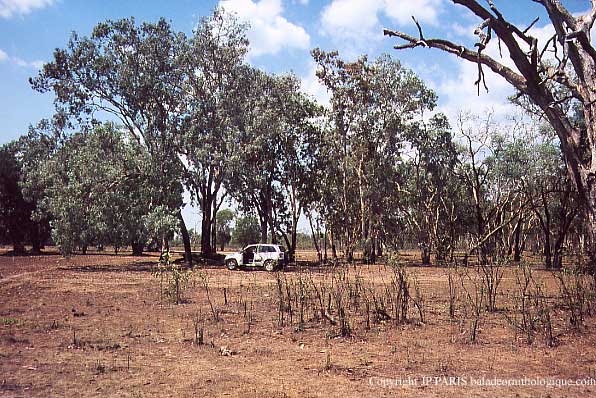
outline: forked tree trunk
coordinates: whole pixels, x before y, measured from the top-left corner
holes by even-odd
[[[260,230],[261,234],[260,243],[267,243],[268,235],[268,225],[269,225],[267,220],[265,216],[264,218],[261,218],[260,223]]]

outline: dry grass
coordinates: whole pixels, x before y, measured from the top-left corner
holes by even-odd
[[[482,314],[476,344],[470,344],[465,299],[461,297],[456,302],[455,319],[450,319],[447,269],[431,267],[407,267],[407,273],[424,298],[425,324],[421,324],[412,305],[408,322],[397,323],[390,319],[367,319],[365,300],[347,305],[351,330],[350,337],[337,337],[338,327],[320,315],[320,308],[307,298],[301,327],[296,305],[292,319],[279,326],[278,275],[261,271],[228,271],[220,267],[203,268],[199,271],[208,279],[210,297],[220,319],[213,317],[204,286],[197,274],[185,295],[189,302],[180,306],[160,301],[159,282],[150,273],[158,258],[102,255],[77,256],[67,259],[54,255],[35,257],[0,257],[0,318],[8,320],[0,323],[0,396],[107,396],[140,397],[160,396],[293,397],[429,396],[444,397],[477,396],[482,397],[593,396],[596,386],[559,388],[533,387],[491,387],[432,385],[380,387],[374,377],[407,379],[427,377],[500,378],[541,377],[575,379],[596,376],[596,339],[593,320],[588,318],[583,333],[571,330],[565,309],[555,307],[552,320],[559,345],[551,349],[538,338],[531,346],[509,325],[503,313],[512,306],[515,289],[514,269],[506,268],[496,303],[498,311]],[[382,265],[348,267],[347,278],[380,295],[391,279],[392,270]],[[335,273],[327,267],[311,267],[302,271],[293,266],[280,276],[293,287],[302,279],[330,288]],[[543,281],[546,294],[554,298],[559,294],[555,278],[548,272],[535,270],[535,277]],[[196,345],[196,332],[199,327],[204,330],[203,344]],[[333,304],[329,316],[337,317]],[[224,287],[228,303],[224,305]]]

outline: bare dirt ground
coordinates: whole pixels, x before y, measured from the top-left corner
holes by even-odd
[[[161,296],[159,280],[152,275],[158,257],[97,254],[64,259],[58,255],[30,257],[0,256],[0,396],[166,397],[376,397],[392,396],[457,397],[596,397],[596,385],[550,386],[491,386],[486,384],[497,379],[526,380],[527,384],[564,379],[590,384],[583,380],[596,377],[596,336],[593,319],[588,318],[583,332],[571,331],[565,311],[553,312],[557,345],[549,349],[539,337],[531,346],[513,331],[504,315],[514,288],[513,270],[506,269],[497,303],[502,310],[482,316],[477,343],[468,343],[469,329],[463,302],[459,302],[455,321],[448,315],[448,282],[444,267],[407,267],[411,278],[416,281],[424,298],[425,318],[421,324],[412,308],[410,322],[398,324],[389,319],[367,325],[362,307],[350,319],[351,337],[337,336],[337,327],[311,307],[305,311],[303,326],[299,324],[297,312],[280,326],[278,283],[281,279],[292,286],[305,279],[322,286],[332,283],[332,271],[325,267],[289,268],[281,274],[258,271],[229,271],[220,267],[199,268],[194,271],[182,305],[173,305]],[[349,266],[348,277],[360,278],[364,286],[382,289],[391,277],[391,270],[382,265]],[[544,281],[547,294],[558,295],[557,286],[550,272],[535,271],[536,277]],[[205,280],[218,320],[214,318],[207,296]],[[197,344],[197,332],[204,331],[203,344]]]

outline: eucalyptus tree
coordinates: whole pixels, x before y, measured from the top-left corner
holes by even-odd
[[[281,148],[282,127],[280,121],[283,116],[283,109],[276,104],[276,88],[281,79],[253,68],[246,68],[244,77],[245,82],[244,109],[238,113],[236,121],[239,133],[238,149],[230,158],[230,176],[226,183],[226,189],[239,204],[246,213],[253,211],[258,215],[262,243],[266,243],[272,222],[274,202],[279,202],[281,198],[279,187],[275,184],[278,173],[279,159]],[[273,242],[276,238],[275,231],[271,231],[271,238]]]
[[[22,136],[15,145],[16,154],[20,167],[19,185],[24,200],[29,204],[24,207],[32,206],[29,220],[38,226],[33,232],[32,238],[39,232],[39,243],[36,239],[32,239],[33,252],[39,251],[42,245],[50,236],[50,225],[51,217],[48,213],[41,210],[46,200],[47,182],[44,177],[40,166],[49,160],[64,140],[63,130],[65,118],[61,113],[57,113],[51,120],[42,120],[35,126],[31,126],[26,135]]]
[[[512,256],[514,261],[520,261],[524,247],[535,218],[532,214],[530,204],[534,198],[527,189],[530,184],[540,184],[540,181],[534,181],[538,176],[532,173],[537,154],[534,153],[537,147],[533,139],[533,123],[516,123],[512,134],[493,134],[491,146],[499,148],[488,157],[487,161],[490,165],[487,181],[487,189],[502,193],[509,192],[522,193],[516,196],[497,213],[498,219],[502,220],[509,216],[515,217],[510,223],[506,224],[497,232],[495,237],[501,250],[501,254]]]
[[[398,185],[400,200],[397,205],[402,209],[405,221],[414,235],[420,249],[422,264],[430,264],[433,251],[437,260],[442,262],[452,257],[460,230],[459,226],[467,221],[466,212],[467,208],[463,193],[463,188],[456,171],[459,154],[451,133],[449,124],[445,116],[440,114],[432,117],[426,122],[422,122],[419,128],[410,130],[406,136],[409,149],[404,156],[406,160],[403,166],[404,181]]]
[[[374,262],[376,255],[375,247],[381,228],[380,222],[381,216],[386,209],[382,208],[383,198],[389,194],[396,178],[396,167],[399,163],[406,132],[418,126],[420,111],[431,111],[436,103],[436,95],[412,72],[402,67],[398,61],[385,55],[370,63],[365,55],[353,62],[347,62],[341,59],[336,52],[327,53],[315,48],[312,54],[319,67],[317,74],[322,83],[331,91],[331,113],[332,133],[336,144],[334,158],[338,165],[337,170],[333,170],[335,182],[340,187],[338,195],[341,221],[346,255],[350,259],[356,243],[361,243],[365,262]]]
[[[240,23],[232,16],[217,8],[210,17],[202,19],[196,28],[192,37],[187,41],[181,64],[184,76],[184,94],[182,106],[186,115],[179,141],[179,149],[185,165],[185,183],[201,210],[201,250],[204,255],[208,255],[216,251],[216,216],[226,195],[223,190],[224,182],[228,178],[230,161],[241,149],[236,144],[238,140],[238,129],[235,122],[238,114],[243,111],[254,111],[242,108],[245,98],[247,81],[245,77],[246,68],[243,64],[248,45],[245,34],[246,26]]]
[[[475,0],[452,0],[453,3],[464,7],[481,21],[474,31],[478,38],[474,49],[442,38],[437,39],[425,37],[422,27],[417,22],[418,38],[402,32],[385,29],[384,34],[402,39],[406,43],[395,46],[396,50],[421,46],[435,48],[453,54],[478,65],[477,83],[479,91],[482,84],[486,88],[484,68],[488,68],[493,72],[500,75],[525,97],[535,104],[556,133],[566,164],[566,169],[577,190],[580,203],[585,208],[587,216],[586,224],[591,243],[589,252],[592,272],[596,278],[596,82],[596,50],[591,40],[591,32],[596,20],[596,2],[592,1],[589,11],[579,15],[573,14],[559,0],[533,0],[542,6],[549,19],[554,33],[541,43],[531,29],[539,19],[535,18],[523,27],[513,24],[490,0],[485,7]],[[510,66],[489,55],[484,51],[494,38],[499,41],[499,48],[504,47],[514,66]],[[569,103],[575,104],[583,117],[584,123],[578,123],[573,113],[567,111]]]
[[[543,239],[543,253],[546,268],[561,269],[565,243],[572,225],[578,220],[581,213],[577,193],[568,175],[565,171],[565,163],[560,150],[557,145],[547,140],[539,143],[530,144],[528,154],[531,160],[526,171],[526,176],[523,180],[529,206],[535,218]]]
[[[179,210],[182,203],[180,185],[183,166],[176,152],[176,139],[186,115],[178,111],[186,100],[183,94],[184,75],[180,64],[184,59],[185,34],[174,32],[164,18],[155,23],[143,23],[138,26],[133,18],[98,23],[89,37],[82,37],[74,32],[65,48],[55,50],[53,61],[45,64],[38,77],[30,79],[33,88],[41,92],[53,91],[58,112],[63,113],[83,127],[107,116],[117,119],[136,142],[144,148],[148,160],[146,173],[155,175],[157,182],[153,189],[159,193],[158,204]],[[184,239],[186,259],[190,263],[190,243],[181,213],[177,211],[181,233]]]
[[[279,143],[281,147],[278,156],[278,171],[277,182],[282,199],[278,206],[274,207],[272,224],[271,228],[276,230],[285,241],[290,261],[294,260],[295,253],[297,246],[297,233],[299,219],[305,212],[316,210],[316,202],[319,197],[318,192],[317,175],[321,153],[322,137],[321,120],[323,109],[310,98],[300,92],[298,80],[293,76],[287,76],[279,90],[281,101],[277,104],[283,108],[282,129]]]
[[[0,242],[13,244],[13,253],[22,255],[25,251],[25,244],[32,244],[32,253],[39,253],[43,241],[47,234],[47,228],[44,228],[46,223],[36,220],[34,216],[36,205],[34,201],[29,199],[23,191],[21,184],[23,177],[24,169],[19,142],[15,141],[0,146]]]
[[[510,166],[521,159],[515,158],[511,147],[506,141],[502,131],[512,127],[495,122],[492,113],[482,117],[475,115],[461,113],[458,118],[457,127],[457,138],[460,143],[460,151],[458,173],[466,188],[470,206],[470,233],[472,238],[469,244],[469,253],[476,253],[481,263],[486,264],[491,256],[504,256],[508,250],[508,245],[503,244],[506,231],[522,217],[526,204],[519,175],[523,172],[523,168],[513,172]]]
[[[147,158],[143,148],[133,141],[127,141],[122,134],[111,124],[105,124],[87,132],[74,133],[52,149],[45,160],[37,162],[35,169],[29,170],[24,179],[43,191],[43,199],[38,204],[37,212],[47,215],[51,222],[53,239],[64,255],[72,254],[78,247],[85,253],[89,245],[111,245],[117,250],[122,247],[131,246],[134,254],[140,254],[148,237],[143,218],[152,211],[159,199],[159,192],[155,192],[151,175],[145,174]]]
[[[255,212],[259,220],[261,236],[261,242],[276,242],[279,235],[284,239],[292,256],[296,246],[297,224],[301,213],[311,200],[312,182],[309,172],[312,168],[313,156],[318,136],[315,118],[320,114],[320,110],[312,101],[299,91],[299,81],[294,75],[270,75],[264,72],[251,68],[247,70],[246,92],[243,110],[238,113],[239,144],[237,152],[230,159],[230,177],[227,181],[226,189],[245,211]]]

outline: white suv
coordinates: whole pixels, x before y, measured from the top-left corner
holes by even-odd
[[[253,267],[263,267],[268,271],[273,271],[276,267],[284,265],[286,259],[284,247],[274,244],[255,244],[246,246],[241,252],[230,254],[225,257],[225,264],[230,271],[242,266]]]

